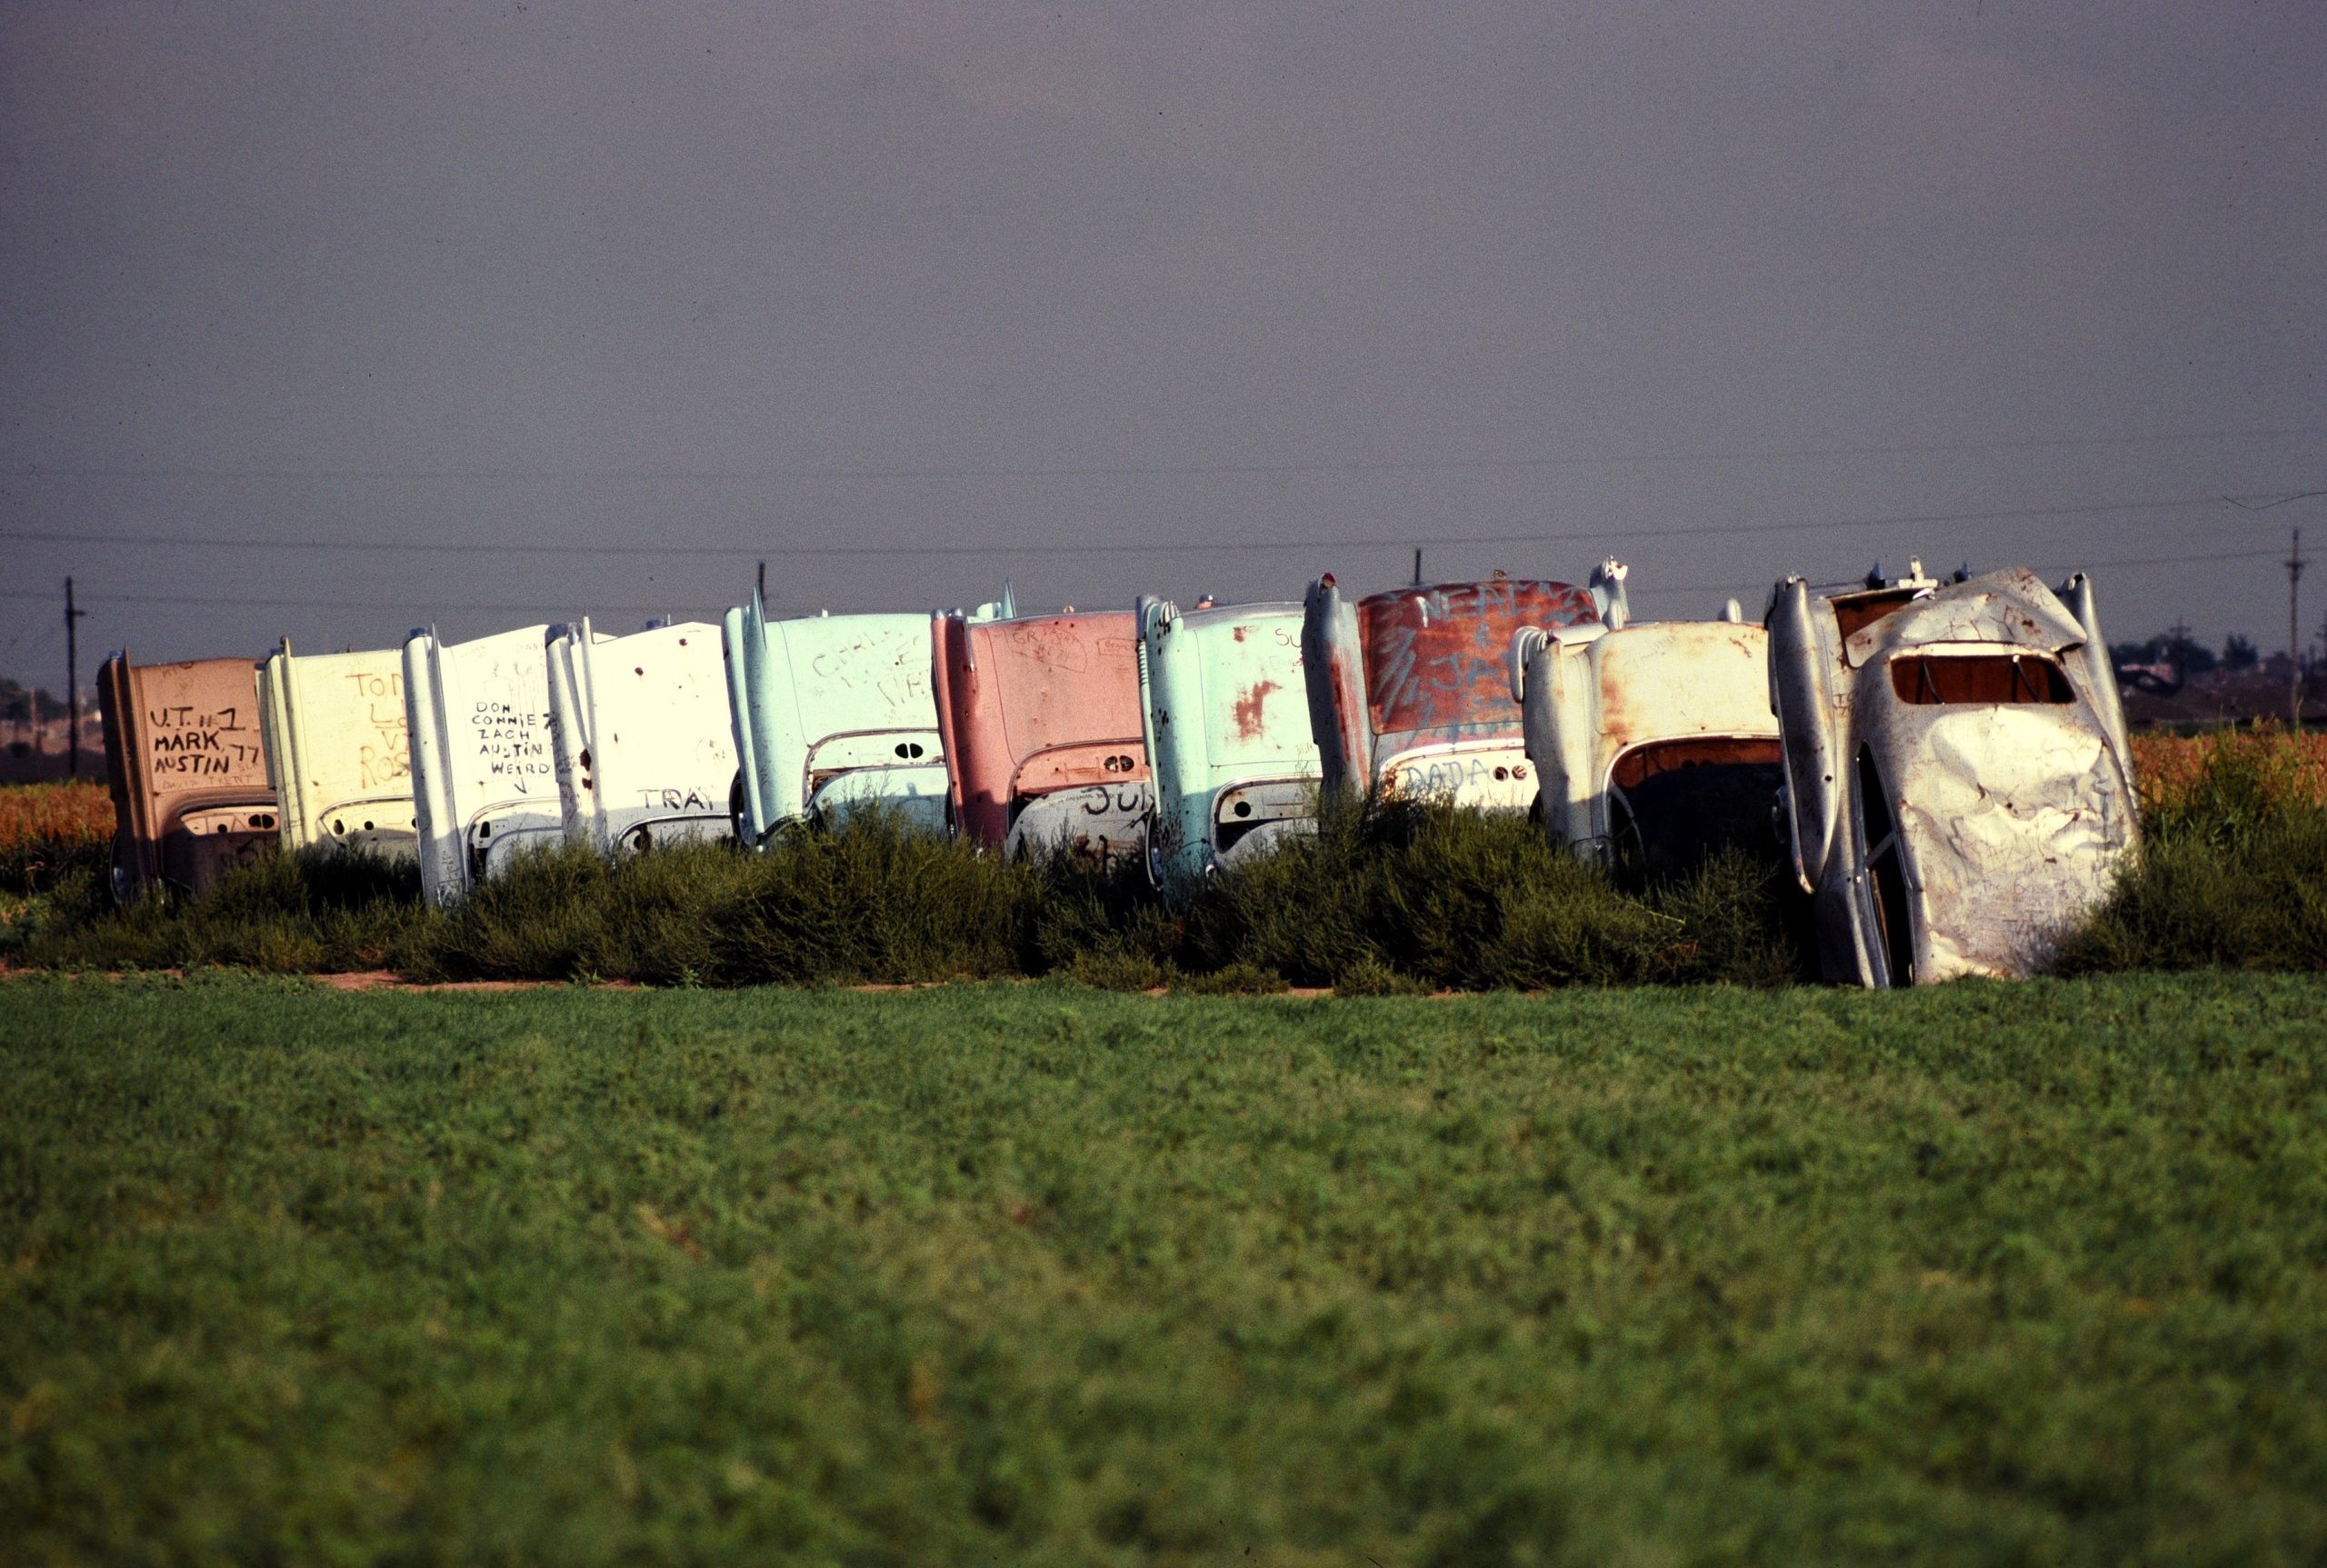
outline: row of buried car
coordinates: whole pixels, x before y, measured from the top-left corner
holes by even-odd
[[[2125,724],[2085,579],[2051,590],[2027,571],[1883,577],[1821,587],[1793,576],[1776,585],[1765,620],[1631,622],[1623,565],[1608,561],[1583,585],[1503,577],[1346,597],[1328,574],[1298,603],[1180,605],[1144,596],[1133,611],[1017,614],[1008,596],[972,611],[771,617],[756,597],[724,618],[606,636],[581,621],[450,644],[422,629],[400,649],[136,666],[115,654],[101,673],[101,702],[119,824],[114,884],[125,903],[163,885],[197,891],[269,846],[358,845],[416,856],[426,897],[451,904],[527,845],[579,839],[608,852],[728,836],[753,849],[869,803],[1004,854],[1054,844],[1098,860],[1142,859],[1167,894],[1312,828],[1322,794],[1374,788],[1534,814],[1553,841],[1589,859],[1675,870],[1723,844],[1789,844],[1829,978],[1875,986],[2029,971],[2105,887],[2137,832]]]

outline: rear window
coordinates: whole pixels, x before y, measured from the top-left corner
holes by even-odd
[[[2073,701],[2073,694],[2064,672],[2052,661],[2040,655],[1997,654],[1993,655],[1910,655],[1895,657],[1889,664],[1893,688],[1901,701],[1915,704],[2064,704]]]
[[[1619,758],[1611,773],[1612,782],[1619,788],[1630,792],[1652,778],[1683,770],[1734,766],[1774,766],[1781,761],[1778,741],[1753,737],[1703,737],[1659,743],[1634,747]]]
[[[1759,738],[1699,737],[1637,746],[1619,758],[1612,773],[1611,830],[1617,859],[1636,869],[1660,874],[1685,872],[1727,846],[1766,842],[1783,778],[1777,741]]]
[[[1866,626],[1880,621],[1917,598],[1923,591],[1914,587],[1855,594],[1834,600],[1832,605],[1842,637],[1847,639]]]
[[[1503,663],[1513,634],[1520,626],[1563,627],[1599,620],[1588,591],[1562,582],[1505,581],[1423,588],[1371,596],[1358,605],[1369,708],[1376,734],[1403,734],[1462,725],[1519,725],[1520,710],[1511,698]]]

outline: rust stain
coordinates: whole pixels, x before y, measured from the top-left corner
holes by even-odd
[[[1240,644],[1245,641],[1246,635],[1246,626],[1239,624],[1233,627],[1233,641]]]
[[[1263,679],[1253,685],[1246,694],[1233,704],[1232,713],[1238,738],[1242,740],[1255,740],[1262,734],[1263,727],[1263,706],[1266,695],[1278,688],[1278,682]]]
[[[1403,590],[1369,596],[1358,604],[1364,686],[1377,735],[1413,734],[1465,724],[1501,725],[1515,736],[1520,716],[1500,675],[1513,633],[1522,624],[1560,627],[1596,622],[1599,614],[1588,591],[1563,583],[1508,580]]]

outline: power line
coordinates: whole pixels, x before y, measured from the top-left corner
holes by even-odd
[[[467,554],[654,556],[666,558],[837,557],[1145,554],[1195,553],[1238,554],[1311,550],[1411,547],[1414,538],[1365,539],[1313,537],[1279,541],[1234,541],[977,544],[903,544],[893,545],[841,544],[628,545],[504,544],[177,536],[155,534],[85,534],[64,531],[0,532],[0,542],[377,553],[447,551]],[[1646,529],[1637,525],[1562,534],[1529,533],[1429,537],[1429,545],[1551,544],[1608,540],[1656,540],[2041,519],[2217,507],[2227,498],[2211,494],[2164,500],[2111,502],[2069,505]]]
[[[2265,511],[2292,503],[2327,495],[2327,490],[2308,490],[2300,492],[2245,497],[2225,495],[2221,499],[2244,511]]]
[[[396,609],[397,602],[264,597],[234,594],[229,601],[217,594],[103,594],[94,599],[83,594],[82,603],[100,605],[204,605],[220,608],[247,606],[322,608],[364,611]],[[527,613],[543,609],[547,601],[524,602],[429,602],[422,611],[409,613],[430,614],[439,611],[484,611]],[[671,611],[671,600],[650,604],[600,604],[593,612],[659,614]],[[54,597],[11,591],[0,594],[0,598],[19,599]]]
[[[2152,565],[2198,564],[2277,555],[2276,548],[2088,561],[2083,569],[2100,570]],[[236,605],[368,611],[394,608],[394,604],[355,600],[237,596],[232,602]],[[414,614],[480,611],[548,614],[556,600],[431,603]],[[219,605],[222,600],[216,594],[105,594],[93,601],[99,605]],[[1724,592],[1741,585],[1740,579],[1687,585],[1644,580],[1633,585],[1634,594]],[[592,603],[591,614],[666,614],[682,595],[674,594],[672,599],[654,604],[609,604]],[[0,591],[0,599],[45,599],[52,595],[17,591]]]
[[[1270,463],[989,466],[954,465],[842,467],[795,464],[762,469],[606,468],[597,469],[198,468],[163,466],[48,466],[27,464],[10,473],[24,478],[175,478],[232,481],[270,480],[444,481],[502,482],[608,480],[731,483],[794,480],[889,481],[1271,475],[1298,474],[1526,470],[1555,466],[1676,464],[1932,454],[1987,451],[2074,449],[2314,437],[2327,434],[2327,427],[2305,426],[2100,436],[1814,446],[1766,449],[1743,447],[1664,454],[1566,454],[1528,457],[1317,460]]]

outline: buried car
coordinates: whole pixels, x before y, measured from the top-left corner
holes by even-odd
[[[735,763],[719,628],[705,623],[664,624],[624,636],[598,637],[586,620],[552,630],[545,645],[554,764],[564,834],[605,852],[732,836],[729,795]]]
[[[402,652],[423,893],[433,904],[450,904],[505,864],[518,847],[560,842],[565,831],[553,744],[545,642],[553,628],[539,624],[461,644],[444,644],[432,628],[414,630]]]
[[[1590,589],[1559,582],[1508,579],[1403,588],[1350,602],[1329,573],[1312,584],[1304,602],[1302,651],[1307,703],[1325,791],[1360,793],[1374,786],[1411,794],[1436,794],[1465,807],[1526,811],[1535,801],[1536,783],[1525,756],[1521,710],[1511,695],[1506,671],[1511,638],[1523,626],[1560,628],[1597,623],[1618,582]]]
[[[1132,612],[1074,613],[983,620],[959,612],[940,613],[933,620],[934,673],[953,832],[970,842],[1014,855],[1046,844],[1104,862],[1144,855],[1152,796],[1137,673],[1138,629]]]
[[[1603,620],[1555,628],[1523,627],[1513,636],[1510,655],[1511,691],[1523,708],[1525,753],[1540,781],[1538,810],[1547,837],[1583,858],[1662,872],[1684,869],[1724,844],[1770,844],[1772,806],[1781,784],[1778,725],[1771,709],[1765,629],[1740,622],[1733,601],[1728,619],[1628,624],[1619,597]],[[1621,584],[1624,569],[1611,562],[1602,572]]]
[[[1291,602],[1215,606],[1207,600],[1186,613],[1166,600],[1144,595],[1138,602],[1140,687],[1154,794],[1150,865],[1161,883],[1190,878],[1256,854],[1288,834],[1313,830],[1321,767],[1305,704],[1301,652],[1302,605]]]
[[[163,887],[199,894],[236,866],[249,864],[279,838],[277,797],[269,777],[258,716],[253,660],[221,658],[137,666],[121,651],[105,660],[97,682],[110,789],[117,817],[110,874],[115,898],[125,904]]]
[[[394,649],[295,656],[287,637],[258,667],[256,690],[263,746],[281,800],[281,835],[285,847],[297,850],[323,847],[362,848],[408,860],[417,851],[401,654]]]
[[[738,765],[732,799],[737,837],[758,847],[786,827],[811,820],[830,820],[854,804],[875,801],[918,825],[942,832],[945,826],[947,785],[932,675],[932,621],[925,614],[858,614],[769,617],[756,594],[750,603],[726,612],[722,634]],[[980,606],[974,620],[1009,614],[1007,591],[1000,605]]]
[[[1933,983],[1967,974],[2023,975],[2044,964],[2062,934],[2105,895],[2117,864],[2137,842],[2136,802],[2122,712],[2087,579],[2072,575],[2057,594],[2025,569],[1934,582],[1913,563],[1907,577],[1822,589],[1793,576],[1777,584],[1767,619],[1771,700],[1779,722],[1784,781],[1783,816],[1801,886],[1813,896],[1821,966],[1827,978],[1876,987]]]

